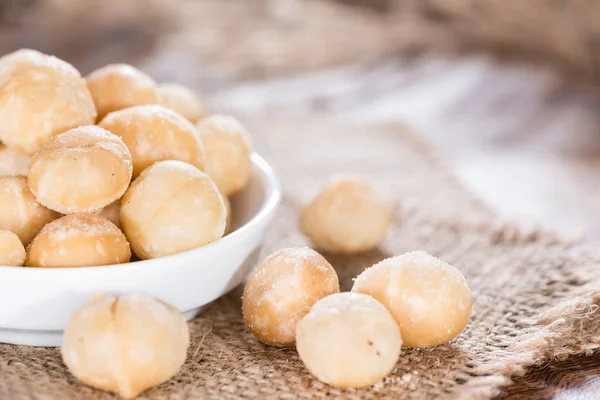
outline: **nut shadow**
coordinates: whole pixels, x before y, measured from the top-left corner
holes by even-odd
[[[349,291],[352,287],[354,278],[364,271],[364,270],[385,259],[391,257],[390,253],[386,252],[379,248],[377,248],[363,253],[348,255],[350,254],[340,254],[321,251],[321,254],[331,263],[339,277],[341,291]]]

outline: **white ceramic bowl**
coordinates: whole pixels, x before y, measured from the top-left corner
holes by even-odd
[[[247,188],[233,199],[232,204],[235,231],[215,242],[189,251],[161,258],[111,266],[71,268],[27,268],[0,266],[0,342],[18,344],[42,346],[59,346],[62,339],[62,332],[74,310],[86,302],[92,294],[103,291],[112,294],[121,294],[139,292],[149,294],[169,303],[181,310],[188,320],[194,317],[202,307],[226,293],[241,283],[257,263],[257,256],[267,228],[275,213],[281,198],[280,185],[272,169],[260,156],[252,154],[253,174]]]

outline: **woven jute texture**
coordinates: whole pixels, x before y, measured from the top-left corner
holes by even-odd
[[[361,399],[388,398],[415,398],[482,399],[494,397],[513,375],[522,374],[527,366],[555,357],[595,350],[599,346],[597,309],[600,295],[593,289],[599,270],[597,258],[582,253],[574,246],[550,233],[539,230],[524,232],[502,221],[455,180],[448,167],[430,148],[401,126],[366,127],[313,116],[291,119],[272,117],[245,121],[254,136],[256,147],[275,167],[282,180],[285,193],[283,203],[261,251],[260,258],[279,248],[309,244],[297,228],[297,210],[320,186],[339,173],[361,175],[377,184],[395,204],[394,222],[384,242],[378,249],[359,256],[324,254],[338,270],[343,291],[350,287],[352,278],[365,268],[386,257],[417,249],[425,250],[453,264],[465,274],[472,291],[474,302],[472,317],[465,331],[449,344],[427,349],[404,349],[393,373],[383,381],[367,389],[336,389],[317,381],[305,369],[293,348],[281,349],[262,345],[246,330],[242,318],[239,288],[215,302],[202,314],[190,323],[192,342],[187,360],[181,372],[171,380],[140,395],[143,399],[330,398]],[[67,371],[61,360],[58,349],[2,345],[0,349],[0,399],[109,399],[113,396],[79,384]]]

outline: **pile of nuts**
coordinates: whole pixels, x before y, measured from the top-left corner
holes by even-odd
[[[163,257],[211,243],[223,236],[231,219],[228,198],[243,190],[250,179],[251,140],[243,126],[234,118],[222,115],[205,116],[203,105],[190,90],[175,84],[157,85],[149,76],[129,65],[113,64],[96,70],[84,79],[69,63],[33,50],[20,50],[0,58],[0,256],[0,265],[36,267],[102,266],[129,262],[133,253],[140,259]],[[459,270],[424,252],[417,251],[386,259],[365,270],[356,278],[351,292],[341,293],[337,272],[322,255],[307,247],[282,249],[269,256],[250,278],[243,292],[242,309],[246,326],[259,341],[272,346],[294,346],[309,371],[322,382],[341,387],[362,387],[374,384],[392,371],[404,346],[416,348],[448,343],[464,329],[470,316],[472,301],[467,283]],[[190,342],[188,327],[180,311],[154,298],[138,294],[116,297],[99,294],[73,314],[64,333],[62,356],[72,374],[86,384],[130,398],[174,376],[185,361]],[[360,178],[345,178],[326,186],[299,214],[300,227],[316,248],[335,253],[356,254],[378,247],[392,222],[392,207],[370,183]]]
[[[129,65],[115,63],[96,70],[84,79],[74,67],[59,59],[33,50],[23,49],[0,58],[0,141],[0,229],[3,236],[16,235],[20,240],[5,240],[0,255],[0,265],[39,267],[72,267],[109,265],[130,262],[132,252],[140,259],[161,257],[192,249],[217,240],[226,232],[230,206],[228,198],[242,190],[249,180],[251,143],[248,133],[234,117],[220,115],[205,116],[203,105],[192,91],[175,84],[157,85],[149,76]]]
[[[422,251],[411,252],[384,260],[365,270],[355,279],[351,292],[341,293],[337,273],[323,256],[309,247],[281,249],[267,258],[246,284],[243,296],[243,312],[246,325],[258,340],[272,346],[296,346],[299,355],[309,371],[321,381],[339,387],[362,387],[375,384],[391,372],[399,358],[402,346],[417,348],[439,345],[449,342],[465,328],[471,312],[472,300],[467,282],[458,269]],[[356,253],[372,249],[381,242],[390,223],[391,208],[374,187],[364,180],[354,178],[337,181],[322,190],[303,210],[300,217],[300,226],[317,248],[340,253]]]

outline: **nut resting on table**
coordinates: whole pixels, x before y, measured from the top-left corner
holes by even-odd
[[[167,257],[216,242],[232,230],[231,198],[250,186],[253,146],[251,136],[238,120],[228,115],[208,115],[200,100],[191,90],[174,83],[156,83],[151,77],[127,64],[110,64],[84,78],[67,62],[26,48],[0,58],[0,149],[0,265],[12,271],[20,267],[50,273],[53,268],[97,267],[103,269],[130,262],[133,256],[142,260]],[[331,182],[297,215],[300,227],[315,248],[297,247],[281,249],[268,256],[248,280],[243,293],[241,314],[248,329],[263,344],[281,347],[295,346],[306,369],[322,382],[339,387],[371,386],[390,374],[401,356],[402,347],[422,348],[447,343],[461,333],[469,319],[472,301],[468,285],[458,269],[424,252],[416,251],[382,260],[358,275],[350,292],[341,292],[336,270],[319,251],[342,254],[358,254],[375,249],[381,244],[392,221],[393,207],[370,181],[357,177],[348,177]],[[99,293],[73,313],[64,331],[61,354],[70,372],[84,384],[129,398],[174,377],[186,360],[191,338],[183,314],[176,308],[152,296],[136,293],[113,295]]]

